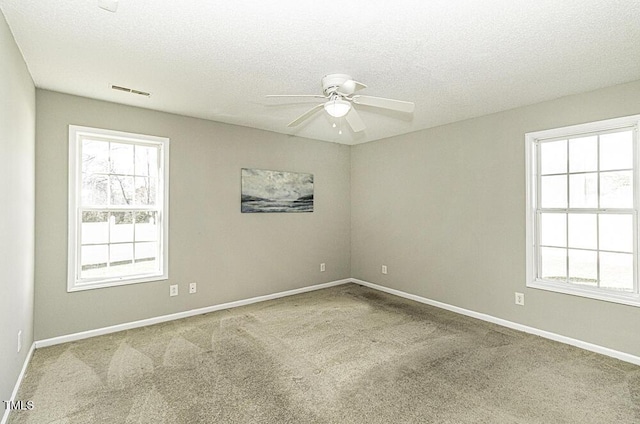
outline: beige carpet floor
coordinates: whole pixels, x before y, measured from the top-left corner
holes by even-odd
[[[368,289],[354,284],[327,289],[42,349],[35,351],[17,399],[34,401],[34,410],[11,413],[9,423],[154,423],[492,423],[640,423],[640,367],[586,351]]]

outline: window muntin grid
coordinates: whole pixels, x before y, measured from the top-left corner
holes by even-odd
[[[70,196],[69,291],[79,290],[163,279],[167,278],[167,255],[168,203],[166,185],[168,174],[168,139],[82,127],[70,126]]]
[[[637,274],[638,229],[637,222],[638,185],[637,164],[637,136],[638,116],[616,120],[527,134],[528,156],[528,210],[527,239],[533,242],[527,248],[528,286],[630,304],[639,304]]]

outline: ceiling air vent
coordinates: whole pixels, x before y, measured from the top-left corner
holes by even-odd
[[[111,84],[111,88],[114,90],[120,91],[127,92],[148,97],[150,97],[150,93],[138,90]]]

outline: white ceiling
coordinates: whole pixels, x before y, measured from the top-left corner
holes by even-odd
[[[120,103],[345,144],[362,143],[572,94],[640,79],[640,0],[326,0],[230,1],[120,0],[116,14],[97,8],[98,0],[0,0],[0,4],[37,87]],[[315,105],[313,100],[294,103],[264,98],[268,94],[321,94],[320,79],[327,73],[346,73],[368,86],[361,94],[413,101],[417,106],[412,116],[357,107],[368,129],[356,135],[344,125],[341,136],[324,111],[294,130],[285,125]],[[150,98],[110,90],[110,83],[150,92]]]

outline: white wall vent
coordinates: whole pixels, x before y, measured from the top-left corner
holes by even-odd
[[[150,97],[150,93],[138,90],[125,87],[112,84],[111,83],[111,88],[114,90],[122,91],[140,95],[148,97]]]

